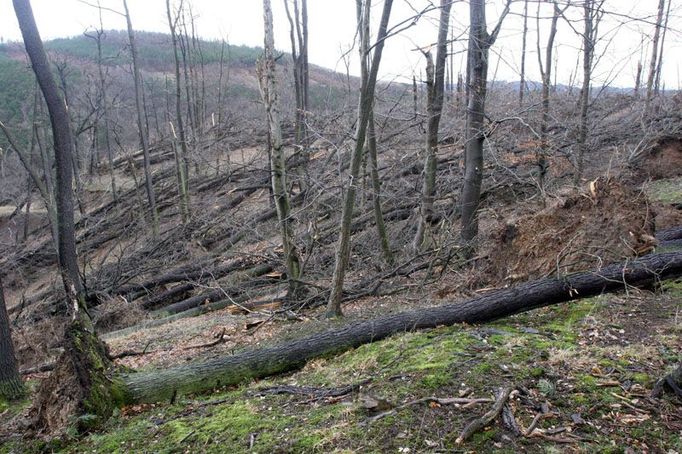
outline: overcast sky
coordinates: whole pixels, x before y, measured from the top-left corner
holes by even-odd
[[[650,55],[650,41],[658,0],[606,0],[605,7],[610,13],[599,28],[604,38],[597,51],[601,55],[595,73],[595,84],[607,81],[617,86],[633,86],[637,61]],[[351,0],[309,0],[310,63],[345,72],[342,56],[353,43],[355,20],[355,2]],[[229,43],[262,46],[263,35],[262,2],[258,0],[192,0],[200,36],[209,39],[229,39]],[[436,40],[437,12],[425,16],[413,27],[388,41],[384,53],[381,78],[406,80],[419,73],[424,65],[423,57],[415,48],[429,45]],[[79,35],[98,23],[96,10],[77,0],[31,0],[42,39]],[[523,0],[516,0],[491,53],[490,79],[519,80]],[[682,58],[682,20],[680,16],[682,0],[672,0],[672,14],[666,39],[663,78],[667,88],[679,89]],[[558,70],[556,74],[559,82],[567,83],[575,71],[581,41],[568,22],[561,20],[556,42]],[[166,32],[165,0],[128,0],[134,26],[138,30]],[[462,41],[456,46],[455,71],[459,71],[464,62],[465,33],[468,22],[468,2],[460,1],[454,5],[451,23],[454,36],[461,36]],[[10,0],[0,0],[0,36],[5,40],[19,40],[20,34]],[[281,0],[273,0],[275,20],[276,46],[282,50],[290,50],[289,27]],[[428,0],[394,0],[391,25],[402,22],[430,4]],[[537,23],[531,19],[529,28],[527,65],[530,79],[539,79],[537,68]],[[489,0],[487,10],[489,25],[493,27],[502,8],[503,0]],[[104,15],[105,28],[123,29],[126,25],[123,19],[115,14],[108,13]],[[573,7],[566,12],[577,29],[582,27],[580,20],[581,8]],[[122,11],[122,0],[100,0],[103,6]],[[541,42],[546,42],[549,19],[540,22]],[[542,4],[541,15],[547,19],[551,13],[551,5]],[[351,61],[351,72],[356,73],[357,52],[349,54]],[[383,1],[374,0],[377,21]],[[531,0],[529,11],[533,17],[537,8],[537,1]]]

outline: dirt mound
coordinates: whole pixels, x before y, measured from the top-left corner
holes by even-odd
[[[498,285],[545,276],[599,268],[604,265],[649,252],[654,244],[654,216],[645,195],[615,180],[598,179],[590,183],[587,190],[573,193],[536,214],[524,217],[506,224],[492,237],[493,245],[489,256],[487,274],[492,282]]]
[[[645,176],[654,180],[672,178],[682,176],[682,139],[667,137],[659,141],[657,145],[652,150],[640,163],[640,170]]]

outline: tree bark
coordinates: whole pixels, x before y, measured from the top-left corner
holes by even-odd
[[[112,413],[116,400],[113,382],[106,379],[103,372],[110,367],[105,346],[95,335],[85,302],[84,290],[78,269],[75,236],[72,177],[72,148],[71,131],[66,107],[58,92],[37,27],[29,0],[12,0],[29,58],[47,105],[53,132],[57,181],[56,188],[56,203],[58,220],[59,250],[59,268],[66,294],[67,308],[71,321],[65,332],[65,351],[57,362],[56,370],[49,379],[42,382],[33,409],[36,427],[42,430],[64,430],[72,421],[72,416],[86,413],[93,416],[79,422],[79,429],[89,429],[107,419]]]
[[[495,28],[492,33],[488,34],[486,23],[485,0],[470,0],[470,30],[468,47],[467,92],[468,101],[466,123],[466,137],[464,182],[461,199],[461,246],[466,257],[472,256],[475,250],[478,233],[478,211],[483,173],[483,148],[485,137],[484,129],[485,113],[485,104],[487,91],[488,56],[490,47],[494,44],[504,19],[509,11],[511,1],[508,0]]]
[[[4,296],[2,280],[0,278],[0,398],[12,401],[22,398],[25,394],[26,390],[18,370],[11,334],[9,322]]]
[[[632,287],[648,287],[662,280],[682,276],[682,252],[646,256],[626,263],[609,266],[596,271],[580,273],[558,278],[548,278],[530,282],[511,288],[493,290],[467,301],[430,308],[403,312],[357,323],[266,348],[249,350],[229,356],[160,370],[119,375],[125,402],[151,402],[169,399],[179,393],[203,392],[218,387],[227,386],[300,368],[312,359],[337,354],[363,344],[377,341],[397,333],[460,323],[482,323],[542,307],[599,295]]]
[[[375,222],[382,249],[384,255],[384,259],[389,266],[393,265],[394,259],[389,240],[381,204],[381,182],[378,171],[378,156],[376,134],[373,109],[372,108],[368,122],[368,127],[367,148],[369,153],[370,171],[372,186],[372,197]]]
[[[270,0],[263,0],[265,38],[264,43],[264,54],[258,65],[258,74],[262,98],[266,108],[271,144],[270,162],[271,166],[271,181],[278,218],[287,271],[289,298],[296,299],[300,288],[297,281],[300,279],[301,269],[300,261],[294,239],[290,202],[286,182],[286,168],[281,128],[278,93],[276,83],[276,72],[273,17]]]
[[[555,38],[557,31],[557,24],[562,11],[559,7],[557,0],[553,0],[553,14],[551,24],[549,38],[548,36],[544,66],[540,50],[539,36],[538,39],[538,60],[542,81],[542,114],[540,138],[540,146],[536,157],[538,170],[538,183],[544,199],[545,178],[549,164],[547,158],[550,147],[548,141],[547,134],[550,118],[550,102],[551,80],[552,58]],[[539,24],[539,10],[538,12],[538,26]]]
[[[425,234],[431,224],[436,187],[438,133],[443,106],[444,90],[444,78],[447,53],[447,36],[450,17],[450,10],[453,3],[449,0],[441,0],[435,68],[429,51],[425,53],[427,64],[426,72],[427,86],[427,108],[428,118],[425,149],[424,176],[422,190],[422,196],[419,222],[412,246],[415,253],[421,250]]]
[[[142,149],[144,166],[145,180],[145,186],[150,210],[152,218],[152,230],[154,237],[158,236],[159,228],[159,218],[154,190],[152,182],[151,168],[147,138],[147,131],[145,127],[143,99],[142,98],[142,89],[141,76],[139,68],[138,55],[134,31],[128,7],[127,0],[123,0],[132,60],[135,94],[137,117],[137,123],[140,145]]]
[[[672,1],[668,0],[668,2],[666,10],[664,23],[662,25],[663,29],[659,47],[659,55],[657,65],[655,81],[654,86],[654,94],[658,96],[660,89],[660,84],[662,69],[665,42],[668,29],[669,20]]]
[[[646,110],[648,111],[652,99],[655,94],[655,88],[656,75],[658,67],[658,48],[661,30],[662,29],[665,7],[665,0],[659,0],[657,18],[655,26],[654,35],[652,41],[652,53],[650,63],[650,68],[647,81]]]
[[[522,37],[521,63],[520,72],[519,102],[519,107],[522,107],[523,105],[524,96],[526,91],[525,69],[527,49],[528,18],[528,0],[524,0],[523,26]]]
[[[178,128],[181,151],[180,159],[176,158],[176,168],[178,184],[178,188],[181,201],[181,211],[183,223],[187,223],[189,218],[189,208],[188,173],[189,168],[188,161],[188,153],[186,135],[182,114],[180,61],[178,53],[178,49],[176,27],[180,12],[178,12],[174,20],[171,13],[170,0],[166,0],[167,17],[171,35],[171,40],[174,54],[175,70],[175,96],[176,118]],[[175,138],[175,132],[173,131],[174,140]]]
[[[579,185],[583,176],[584,160],[587,147],[588,127],[588,115],[590,96],[590,90],[595,39],[595,19],[596,15],[595,0],[585,0],[583,7],[584,12],[583,17],[584,24],[583,39],[583,79],[579,102],[580,106],[578,138],[578,152],[576,165],[575,184]]]
[[[343,284],[350,253],[350,228],[355,201],[360,167],[363,159],[363,153],[370,113],[373,106],[376,81],[386,36],[393,0],[385,0],[376,43],[373,53],[370,67],[368,67],[369,35],[363,32],[360,39],[366,41],[361,46],[361,71],[362,77],[359,103],[358,108],[358,119],[355,136],[355,147],[351,158],[350,181],[345,196],[339,235],[339,239],[335,259],[335,266],[332,281],[332,288],[327,308],[327,317],[341,316],[341,298],[343,291]],[[358,19],[367,15],[363,13],[362,0],[356,0]],[[359,22],[359,30],[365,30],[365,26]]]

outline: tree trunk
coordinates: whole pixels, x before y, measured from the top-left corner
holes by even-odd
[[[595,39],[595,26],[594,21],[595,15],[594,0],[586,0],[583,7],[584,11],[583,54],[583,81],[580,96],[580,106],[578,140],[578,153],[576,167],[575,184],[579,185],[583,176],[584,158],[587,146],[588,126],[588,115],[593,54]]]
[[[335,261],[331,292],[327,308],[327,317],[341,316],[341,298],[343,291],[343,284],[350,253],[350,228],[355,201],[360,167],[363,159],[363,153],[370,113],[373,106],[376,81],[386,36],[393,0],[385,0],[379,29],[370,67],[368,67],[369,37],[367,32],[369,24],[363,24],[368,14],[363,13],[362,0],[356,0],[359,30],[361,30],[361,84],[360,99],[358,107],[358,119],[355,136],[355,147],[351,158],[350,181],[345,196]],[[371,5],[367,4],[365,9],[369,9]]]
[[[659,55],[657,65],[655,81],[654,86],[654,94],[658,96],[659,92],[664,52],[665,39],[667,34],[671,8],[672,0],[668,0],[668,4],[666,10],[664,23],[662,24],[663,28],[662,36],[661,36],[659,48]]]
[[[143,100],[142,99],[142,89],[141,76],[138,63],[138,55],[134,31],[128,7],[127,0],[123,0],[123,4],[125,11],[130,48],[132,59],[134,81],[137,118],[137,124],[140,144],[143,154],[143,158],[145,178],[145,184],[149,206],[152,218],[152,230],[154,237],[158,236],[159,230],[159,218],[154,190],[152,182],[151,168],[147,138],[147,131],[145,126]]]
[[[25,388],[18,370],[10,329],[9,320],[6,308],[2,281],[0,278],[0,398],[12,401],[22,398],[25,394]]]
[[[652,99],[655,94],[655,83],[658,66],[658,48],[661,30],[663,22],[665,7],[665,0],[659,0],[657,17],[654,34],[652,41],[652,53],[650,63],[650,68],[647,81],[646,110],[648,111]]]
[[[526,89],[525,73],[525,69],[527,44],[528,22],[528,0],[524,0],[523,26],[522,37],[521,65],[520,72],[519,102],[519,107],[523,107],[523,102]]]
[[[13,0],[14,9],[19,23],[27,52],[48,108],[53,134],[56,170],[56,202],[58,221],[59,249],[59,268],[66,294],[67,310],[71,317],[71,322],[65,332],[65,350],[58,361],[56,369],[49,379],[42,382],[32,412],[36,418],[34,422],[37,428],[48,431],[63,430],[73,422],[72,416],[88,414],[87,418],[78,420],[78,428],[83,429],[92,428],[110,416],[117,401],[115,380],[108,380],[104,373],[111,365],[107,358],[105,346],[94,333],[85,302],[84,290],[78,269],[75,236],[72,181],[72,144],[70,126],[65,104],[59,95],[35,21],[29,0]]]
[[[367,148],[369,153],[370,170],[372,186],[372,197],[375,222],[382,249],[386,263],[391,267],[394,263],[394,258],[391,249],[381,205],[381,182],[378,171],[378,156],[376,134],[373,109],[371,109],[368,124]]]
[[[270,0],[263,0],[265,36],[264,45],[264,54],[258,65],[258,74],[262,98],[266,108],[271,141],[271,180],[284,252],[288,283],[288,298],[296,299],[300,288],[298,281],[301,271],[299,258],[293,235],[293,230],[290,205],[286,182],[286,168],[281,128],[278,93],[276,83],[276,72],[273,19]]]
[[[111,145],[109,112],[108,101],[106,86],[106,81],[103,67],[102,40],[104,33],[102,17],[102,10],[99,8],[99,15],[100,27],[96,32],[96,38],[98,57],[97,61],[100,89],[100,99],[104,124],[104,137],[111,183],[112,197],[115,203],[118,203],[117,187],[113,162],[113,153]]]
[[[176,27],[180,12],[177,13],[174,20],[171,13],[170,0],[166,0],[167,17],[170,30],[175,64],[175,95],[176,119],[178,127],[179,137],[181,148],[181,155],[176,158],[176,168],[178,184],[178,188],[181,201],[181,211],[183,223],[187,223],[190,215],[189,211],[188,176],[188,153],[185,129],[182,115],[181,94],[180,61],[178,53],[178,49]],[[173,136],[175,141],[175,133],[173,130]]]
[[[544,66],[542,59],[540,49],[539,36],[538,39],[538,60],[542,81],[542,114],[540,138],[540,145],[537,156],[538,178],[539,187],[544,199],[545,178],[549,164],[547,158],[550,147],[548,141],[547,134],[550,118],[550,101],[551,79],[552,57],[555,37],[557,32],[557,24],[562,11],[559,7],[556,0],[553,0],[553,14],[551,24],[549,38],[548,36]],[[538,10],[538,30],[540,16]]]
[[[635,81],[635,85],[633,94],[635,98],[639,98],[640,91],[641,85],[641,79],[643,67],[641,61],[638,61],[637,66]]]
[[[493,290],[467,301],[430,308],[403,312],[357,323],[266,348],[251,350],[220,358],[159,370],[119,375],[125,402],[151,402],[169,399],[180,393],[202,392],[218,387],[223,387],[296,369],[313,359],[337,354],[363,344],[377,341],[397,333],[460,323],[482,323],[542,307],[618,291],[628,287],[648,287],[660,281],[682,275],[682,252],[646,256],[626,263],[609,266],[595,272],[578,273],[560,278],[548,278],[530,282],[511,288]]]
[[[478,211],[483,173],[483,156],[485,109],[487,89],[488,57],[490,47],[494,44],[501,27],[502,22],[508,13],[511,1],[507,1],[505,8],[493,32],[488,35],[486,23],[485,0],[471,0],[469,4],[470,8],[470,28],[467,58],[467,97],[468,101],[466,123],[466,137],[464,182],[461,199],[461,246],[466,257],[472,256],[475,250],[478,233]]]
[[[438,145],[438,134],[443,105],[444,89],[444,77],[447,52],[447,36],[450,17],[450,10],[453,3],[449,0],[441,0],[439,28],[438,33],[435,69],[430,52],[425,53],[427,64],[426,70],[427,88],[427,108],[428,118],[425,149],[424,177],[422,189],[422,196],[419,222],[412,246],[414,253],[421,251],[425,233],[429,231],[427,236],[431,236],[430,228],[436,189],[437,157]]]

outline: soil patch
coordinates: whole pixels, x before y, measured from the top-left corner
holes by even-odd
[[[600,178],[591,182],[584,191],[577,191],[558,201],[536,214],[520,218],[505,225],[491,238],[492,250],[488,255],[487,274],[491,283],[502,284],[546,276],[600,268],[607,264],[650,252],[655,244],[653,237],[655,229],[654,217],[648,199],[643,192],[634,190],[620,181]]]
[[[645,176],[654,180],[673,178],[678,176],[682,176],[682,141],[678,138],[666,138],[661,140],[657,146],[652,149],[651,153],[646,156],[641,165],[641,171]]]

